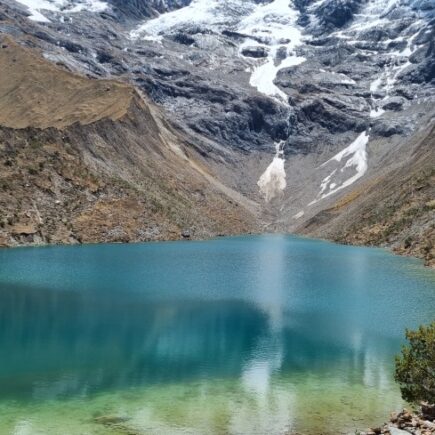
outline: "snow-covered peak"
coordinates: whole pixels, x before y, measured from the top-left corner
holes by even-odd
[[[161,42],[163,36],[191,28],[200,27],[208,31],[220,32],[224,30],[230,30],[244,36],[244,40],[239,47],[239,52],[242,57],[246,49],[252,48],[261,49],[267,54],[266,59],[252,61],[252,72],[250,83],[260,92],[268,96],[278,98],[285,103],[287,98],[285,93],[274,84],[275,78],[281,69],[295,66],[303,62],[306,58],[297,55],[295,51],[302,41],[301,28],[296,24],[299,14],[293,3],[288,0],[275,0],[259,3],[252,0],[243,1],[239,0],[193,0],[188,6],[162,15],[154,19],[147,21],[132,31],[130,35],[133,39],[142,38],[149,41]]]
[[[364,176],[369,167],[366,149],[369,143],[368,133],[360,134],[364,128],[367,133],[371,125],[375,126],[374,131],[387,136],[397,131],[395,117],[402,100],[409,104],[396,92],[402,84],[401,76],[414,68],[415,55],[422,45],[421,33],[429,24],[425,11],[419,9],[415,0],[206,0],[192,0],[189,5],[141,23],[130,34],[135,44],[145,41],[163,44],[172,52],[183,51],[184,68],[191,68],[204,51],[205,65],[210,65],[206,56],[213,58],[214,64],[235,65],[235,71],[242,65],[250,86],[289,112],[288,131],[293,132],[302,143],[310,143],[314,131],[320,138],[323,134],[346,133],[345,140],[358,132],[359,137],[335,157],[336,164],[340,157],[347,158],[344,168],[332,168],[330,175],[322,182],[321,191],[317,200],[328,197],[352,184]],[[286,156],[282,153],[274,156],[272,162],[260,178],[258,184],[265,199],[270,199],[286,187],[284,165]],[[221,46],[216,55],[207,51],[213,44],[203,44],[206,38],[214,39],[214,46]],[[289,135],[286,150],[294,145],[295,139]],[[183,41],[184,36],[185,47],[174,47],[173,42]],[[269,144],[270,148],[283,137],[275,137]],[[339,122],[339,112],[350,117]],[[313,100],[304,104],[308,94]],[[189,63],[190,51],[194,61]],[[405,90],[401,93],[409,100]],[[344,125],[351,130],[346,132]],[[222,36],[230,35],[228,40]]]

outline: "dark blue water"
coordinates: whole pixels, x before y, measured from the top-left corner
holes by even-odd
[[[108,433],[95,416],[110,414],[122,416],[124,428],[139,433],[176,433],[185,429],[188,433],[251,433],[255,429],[278,433],[292,429],[311,434],[326,426],[334,433],[345,432],[388,416],[389,411],[402,405],[398,390],[392,380],[393,358],[400,348],[406,326],[412,328],[435,317],[435,273],[422,267],[418,261],[393,256],[382,250],[340,246],[324,242],[279,235],[231,238],[202,242],[33,248],[0,250],[0,410],[6,418],[0,424],[7,433],[61,433]]]

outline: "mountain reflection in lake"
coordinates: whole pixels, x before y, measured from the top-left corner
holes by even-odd
[[[188,244],[183,243],[0,251],[0,367],[0,404],[12,427],[28,415],[36,426],[43,428],[49,411],[51,420],[65,425],[65,406],[75,406],[76,430],[82,430],[93,421],[89,413],[126,412],[129,416],[129,430],[182,430],[238,433],[258,428],[279,432],[291,428],[313,433],[325,424],[338,425],[334,430],[358,428],[378,408],[379,418],[402,404],[392,377],[393,356],[400,348],[405,326],[411,326],[433,315],[433,275],[414,262],[392,256],[380,250],[336,246],[327,243],[281,236],[230,239]],[[182,416],[192,416],[187,423]]]

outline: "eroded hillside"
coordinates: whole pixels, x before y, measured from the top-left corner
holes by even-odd
[[[28,49],[24,49],[9,38],[3,38],[0,43],[0,70],[5,72],[0,79],[0,244],[7,245],[38,243],[56,243],[128,241],[191,238],[246,232],[255,229],[254,218],[255,206],[215,180],[201,160],[183,149],[183,138],[179,136],[161,119],[159,111],[147,102],[130,86],[113,81],[90,79],[72,74],[49,63]]]

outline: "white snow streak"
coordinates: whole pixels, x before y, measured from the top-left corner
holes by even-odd
[[[304,216],[305,212],[304,214],[304,211],[301,211],[291,217],[294,219],[299,219]]]
[[[170,12],[164,13],[153,19],[146,21],[130,32],[130,38],[135,39],[142,38],[147,36],[162,36],[193,25],[201,27],[202,25],[206,29],[211,28],[217,32],[229,29],[234,30],[234,26],[245,16],[249,15],[255,9],[256,5],[251,1],[229,0],[194,0],[187,6]]]
[[[291,5],[289,0],[275,0],[268,4],[258,5],[252,13],[240,22],[238,30],[241,33],[252,37],[252,39],[247,39],[240,48],[240,52],[245,46],[260,46],[269,48],[267,60],[260,65],[255,67],[250,79],[250,84],[263,94],[273,97],[278,97],[287,103],[287,97],[285,93],[274,84],[278,72],[282,69],[298,65],[304,62],[306,58],[296,55],[294,50],[302,43],[302,35],[296,23],[298,17],[298,13]],[[284,52],[284,59],[277,59],[278,52]]]
[[[380,107],[371,110],[369,116],[372,118],[376,118],[382,116],[385,112],[385,110]]]
[[[288,105],[286,94],[276,86],[274,82],[278,73],[281,69],[295,66],[305,61],[304,57],[296,55],[295,50],[302,42],[302,34],[296,23],[298,17],[298,13],[290,0],[274,0],[267,4],[257,4],[252,1],[228,0],[193,0],[189,6],[167,13],[163,14],[156,18],[145,22],[130,33],[132,39],[142,38],[150,41],[161,42],[164,35],[191,25],[207,26],[216,30],[230,29],[247,36],[245,40],[239,47],[240,55],[245,47],[265,47],[268,53],[267,58],[255,61],[251,59],[252,69],[247,67],[247,72],[251,72],[250,85],[256,88],[260,93],[278,100],[282,104]],[[276,197],[286,186],[286,179],[284,154],[282,150],[284,143],[278,143],[273,161],[262,175],[257,183],[263,196],[267,202]]]
[[[260,65],[255,66],[250,78],[250,85],[267,96],[279,99],[281,103],[287,105],[288,96],[274,83],[278,73],[282,69],[298,65],[305,61],[304,57],[297,56],[294,49],[302,43],[302,35],[296,23],[299,14],[292,6],[289,0],[275,0],[268,4],[260,4],[246,17],[238,25],[237,32],[249,36],[239,48],[240,54],[245,47],[254,46],[263,47],[268,50],[268,59],[259,61]],[[270,201],[281,193],[286,187],[285,162],[283,148],[285,142],[275,144],[276,153],[272,161],[257,183],[266,202]]]
[[[406,68],[410,66],[409,57],[419,48],[414,44],[414,40],[421,30],[421,20],[417,19],[412,25],[415,30],[412,36],[407,36],[408,44],[402,51],[393,51],[387,54],[388,58],[384,69],[374,81],[370,85],[370,91],[373,93],[380,91],[386,92],[386,98],[388,97],[399,76]],[[336,32],[335,35],[348,40],[348,44],[354,44],[362,41],[357,39],[352,40],[362,31],[388,25],[390,21],[386,16],[398,3],[398,0],[373,0],[367,4],[361,14],[356,14],[355,19],[348,29]],[[380,107],[378,102],[379,98],[372,94],[372,109],[370,112],[370,118],[377,118],[386,112]],[[385,47],[394,42],[400,42],[404,40],[404,36],[399,36],[394,39],[389,39],[382,42]]]
[[[369,141],[369,136],[367,132],[362,132],[349,146],[321,165],[323,167],[335,161],[339,163],[344,159],[349,156],[345,165],[341,168],[340,172],[344,172],[346,168],[355,167],[356,174],[346,180],[337,186],[337,183],[332,182],[334,175],[336,175],[338,168],[334,169],[321,183],[321,190],[318,198],[308,205],[312,205],[352,184],[362,177],[366,172],[368,168],[366,147]]]

